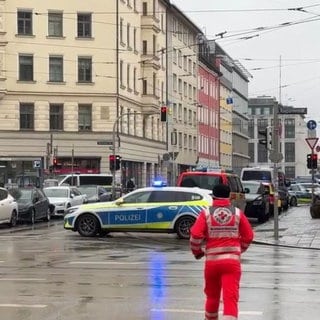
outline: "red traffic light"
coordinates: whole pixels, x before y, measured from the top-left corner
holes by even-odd
[[[167,113],[168,109],[167,106],[162,106],[161,109],[161,120],[162,122],[166,122],[167,120]]]

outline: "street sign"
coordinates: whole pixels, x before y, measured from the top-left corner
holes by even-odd
[[[307,123],[307,127],[309,130],[313,130],[316,129],[317,125],[316,121],[314,120],[309,120]]]
[[[113,142],[108,140],[98,140],[97,143],[97,145],[105,145],[112,146],[113,144]]]
[[[276,152],[270,152],[269,158],[271,162],[277,163],[283,160],[283,154],[279,152],[278,153]]]
[[[305,139],[310,148],[313,150],[317,143],[319,139],[320,138],[317,137],[313,138],[307,138]]]
[[[34,160],[33,163],[33,168],[36,169],[40,168],[41,166],[41,160]]]

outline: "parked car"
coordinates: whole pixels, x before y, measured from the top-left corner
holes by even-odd
[[[18,206],[18,221],[25,221],[29,222],[33,224],[38,220],[50,221],[51,214],[54,210],[54,206],[50,204],[48,199],[41,189],[33,187],[27,187],[29,188],[24,188],[10,189],[9,191],[12,196],[16,199]]]
[[[104,234],[111,232],[122,232],[126,231],[133,232],[153,232],[176,233],[180,239],[188,239],[190,235],[190,229],[202,209],[212,204],[212,198],[209,194],[212,190],[207,191],[199,188],[169,187],[149,187],[135,190],[114,201],[101,203],[86,204],[76,207],[70,208],[64,218],[64,228],[73,231],[78,231],[80,235],[88,237]]]
[[[54,205],[55,209],[53,213],[54,216],[63,216],[68,208],[82,204],[86,202],[86,197],[82,194],[78,188],[71,186],[56,186],[52,187],[48,187],[43,189],[44,193],[48,198],[50,203]]]
[[[89,203],[100,202],[111,201],[112,199],[112,193],[106,190],[103,186],[95,185],[82,185],[84,186],[79,186],[78,188],[81,193],[86,196],[86,202]]]
[[[18,217],[18,205],[14,198],[10,194],[7,189],[3,188],[0,188],[0,223],[6,223],[13,227],[16,225]]]
[[[290,201],[290,205],[292,206],[296,206],[300,204],[311,204],[312,200],[312,183],[297,183],[292,185],[291,185],[289,189]],[[314,183],[313,186],[314,196],[315,200],[320,198],[320,189],[318,185],[319,184]]]
[[[263,185],[269,201],[269,209],[270,215],[274,215],[275,196],[275,189],[273,184],[269,182],[262,182]],[[277,202],[278,208],[278,209],[279,214],[282,210],[282,203],[278,196]]]
[[[245,191],[246,199],[245,215],[250,218],[254,218],[258,219],[259,224],[268,220],[270,216],[269,203],[269,196],[264,186],[261,182],[251,181],[243,182],[242,183]]]

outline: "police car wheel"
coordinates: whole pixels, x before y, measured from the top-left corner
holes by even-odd
[[[96,217],[91,214],[83,214],[78,218],[77,223],[77,229],[78,233],[82,236],[88,237],[92,237],[96,236],[99,232],[100,231],[100,227],[99,222]]]
[[[195,218],[191,216],[185,216],[178,219],[175,225],[175,230],[177,234],[180,239],[189,239],[190,237],[190,229],[194,223],[195,222]]]

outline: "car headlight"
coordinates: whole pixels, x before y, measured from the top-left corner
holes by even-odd
[[[78,210],[79,207],[77,206],[73,206],[75,207],[71,207],[67,209],[66,214],[70,214]]]
[[[55,206],[65,206],[65,202],[60,202],[62,203],[56,203]]]

